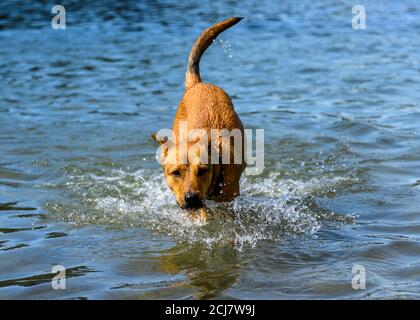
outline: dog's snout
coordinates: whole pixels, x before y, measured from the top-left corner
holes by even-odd
[[[185,199],[186,207],[189,209],[194,209],[202,207],[202,201],[200,200],[199,193],[195,192],[189,192],[185,194]]]

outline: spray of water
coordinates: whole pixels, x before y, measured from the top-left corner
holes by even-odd
[[[242,195],[229,204],[207,203],[214,218],[208,223],[193,222],[176,204],[172,195],[166,186],[161,172],[143,169],[132,172],[120,170],[107,170],[92,172],[74,169],[68,176],[66,181],[53,187],[64,188],[70,196],[62,201],[47,202],[44,207],[56,217],[78,225],[101,224],[113,227],[141,227],[171,236],[179,242],[194,243],[199,242],[207,246],[224,243],[231,243],[240,250],[245,247],[254,246],[261,240],[281,241],[291,236],[303,235],[313,235],[321,228],[323,220],[327,219],[339,221],[342,217],[320,207],[312,194],[323,190],[328,190],[341,183],[345,183],[346,179],[340,178],[312,180],[306,182],[283,179],[280,174],[273,173],[264,178],[246,178],[242,180]]]

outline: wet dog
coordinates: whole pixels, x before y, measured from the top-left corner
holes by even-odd
[[[173,124],[171,137],[153,134],[152,138],[162,144],[161,162],[166,180],[169,187],[175,195],[177,203],[180,207],[189,211],[193,217],[207,220],[209,217],[205,208],[205,200],[209,199],[218,202],[224,202],[231,201],[240,194],[239,181],[245,166],[243,147],[243,126],[234,109],[231,99],[225,91],[216,85],[202,82],[199,70],[200,58],[220,33],[239,22],[241,18],[234,17],[218,23],[205,30],[199,37],[190,52],[185,81],[185,92],[177,110]],[[233,131],[240,134],[234,137],[230,135]],[[228,135],[220,135],[220,132],[229,133]],[[219,132],[216,136],[214,132]]]

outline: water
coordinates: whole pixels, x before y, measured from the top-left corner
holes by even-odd
[[[139,299],[246,298],[268,299],[335,298],[420,298],[420,210],[420,163],[419,114],[420,7],[417,1],[366,1],[367,30],[352,30],[351,1],[331,1],[320,3],[309,1],[200,3],[189,1],[133,1],[122,5],[111,1],[95,5],[74,1],[67,5],[67,30],[52,30],[50,24],[52,3],[1,1],[0,12],[0,298],[74,299],[129,298]],[[200,66],[203,80],[221,85],[230,95],[246,128],[265,128],[265,172],[260,176],[243,177],[242,196],[228,207],[212,204],[216,219],[207,225],[190,222],[181,212],[165,186],[150,133],[169,126],[183,91],[184,74],[188,52],[200,31],[215,22],[234,15],[247,18],[221,36],[206,53]],[[67,290],[51,290],[51,268],[58,264],[67,268]],[[366,290],[354,290],[351,285],[353,265],[362,265],[366,271]],[[233,220],[225,216],[227,211],[236,213]]]

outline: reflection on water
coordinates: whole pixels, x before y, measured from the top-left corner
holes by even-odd
[[[0,287],[17,286],[27,287],[40,285],[41,284],[50,284],[53,279],[56,275],[56,274],[49,272],[48,273],[31,276],[29,277],[0,281]],[[96,271],[85,266],[79,266],[77,267],[66,268],[66,278],[69,278],[82,276],[90,272],[94,272]]]
[[[93,5],[78,0],[67,4],[67,30],[58,31],[50,29],[50,8],[41,1],[21,1],[18,6],[8,0],[0,2],[0,42],[0,86],[0,298],[98,299],[103,298],[163,299],[220,298],[302,299],[307,298],[419,298],[420,213],[418,207],[420,173],[418,92],[420,39],[416,37],[420,11],[417,1],[364,1],[368,12],[366,31],[351,30],[351,1],[326,1],[238,2],[211,3],[159,1],[106,1]],[[260,176],[247,176],[241,181],[242,195],[229,205],[209,203],[216,218],[206,226],[191,222],[176,205],[155,159],[156,146],[150,139],[150,133],[169,126],[183,91],[184,68],[192,43],[204,27],[233,15],[246,17],[210,47],[201,64],[202,79],[222,86],[232,97],[236,109],[246,127],[265,129],[265,172]],[[67,290],[51,290],[51,268],[58,264],[68,268]],[[361,264],[367,269],[367,290],[351,289],[352,265]]]
[[[240,261],[238,259],[238,252],[231,246],[222,246],[208,250],[199,245],[192,246],[180,246],[178,245],[168,251],[167,254],[163,253],[160,259],[160,270],[167,273],[174,274],[182,273],[186,275],[188,285],[195,287],[197,292],[194,297],[202,299],[213,298],[221,294],[224,290],[229,288],[234,285],[239,274]]]

